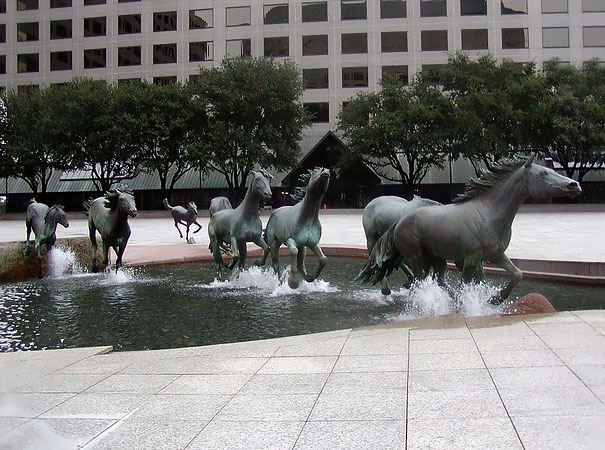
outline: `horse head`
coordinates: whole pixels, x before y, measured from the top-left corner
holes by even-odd
[[[544,198],[565,197],[574,198],[578,196],[582,191],[579,183],[568,177],[558,174],[553,170],[540,165],[533,162],[535,156],[531,155],[527,160],[523,168],[525,171],[528,193],[531,197],[538,198]]]
[[[272,197],[272,192],[270,182],[269,180],[273,178],[271,175],[263,170],[258,171],[251,171],[253,178],[250,185],[250,189],[253,189],[255,193],[259,195],[264,201],[269,201]]]
[[[118,211],[123,213],[132,217],[136,217],[137,211],[135,200],[132,192],[128,191],[124,191],[117,189],[113,189],[105,193],[105,201],[104,206],[112,211]]]
[[[51,206],[48,211],[45,218],[45,222],[48,224],[52,222],[55,224],[60,223],[63,227],[68,228],[69,226],[69,222],[67,218],[64,210],[64,206],[58,204],[54,204],[56,205]]]
[[[325,168],[318,167],[310,171],[309,181],[308,182],[307,187],[310,192],[320,194],[324,194],[327,190],[329,185],[330,177],[330,170]]]
[[[187,211],[195,215],[197,215],[198,211],[197,206],[195,203],[196,202],[190,201],[192,202],[188,202],[187,207]]]

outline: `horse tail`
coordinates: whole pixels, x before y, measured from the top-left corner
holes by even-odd
[[[84,213],[87,217],[89,214],[90,210],[93,200],[94,199],[90,198],[89,199],[83,202]]]
[[[377,240],[371,252],[365,265],[354,280],[359,280],[368,283],[375,284],[383,280],[384,277],[389,275],[401,265],[403,259],[396,248],[394,238],[396,222]]]
[[[163,200],[163,204],[166,209],[168,210],[172,210],[172,208],[169,204],[167,198],[164,198]]]

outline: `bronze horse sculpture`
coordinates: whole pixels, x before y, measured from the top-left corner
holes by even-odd
[[[229,269],[233,269],[238,264],[240,269],[244,267],[247,254],[246,242],[252,242],[267,252],[268,247],[262,236],[262,224],[259,213],[259,204],[261,200],[266,201],[271,200],[272,194],[268,173],[252,171],[250,180],[246,194],[239,206],[234,209],[224,209],[216,212],[210,220],[208,227],[208,233],[210,241],[209,247],[218,270],[221,271],[224,266],[220,247],[230,246],[233,256]]]
[[[112,247],[117,256],[115,268],[116,270],[122,266],[122,258],[131,233],[128,218],[137,216],[137,210],[133,194],[129,191],[117,189],[113,189],[105,193],[103,197],[88,200],[84,204],[85,213],[88,217],[89,237],[91,241],[93,250],[93,271],[97,272],[97,248],[96,231],[100,233],[103,245],[103,264],[107,270],[109,259],[109,249]]]
[[[177,206],[174,207],[169,204],[167,198],[163,198],[163,206],[169,211],[174,221],[174,224],[178,231],[181,239],[183,235],[178,225],[180,224],[186,227],[186,241],[189,245],[194,243],[193,238],[189,239],[189,232],[191,225],[195,224],[198,228],[192,233],[194,234],[198,233],[203,228],[197,221],[197,216],[198,210],[196,204],[193,202],[188,202],[187,207]]]
[[[330,170],[323,168],[315,168],[300,178],[307,183],[306,188],[299,188],[295,195],[300,201],[292,206],[284,206],[277,209],[270,215],[264,235],[269,248],[265,251],[262,259],[259,264],[264,265],[269,254],[271,255],[273,269],[279,274],[279,249],[282,244],[287,246],[291,256],[290,272],[288,280],[289,286],[294,289],[300,286],[302,279],[309,282],[314,281],[325,267],[327,260],[319,244],[322,232],[321,225],[318,215],[324,195],[328,188],[330,179]],[[310,249],[319,259],[318,269],[312,274],[307,273],[305,264],[306,248]]]
[[[224,197],[216,197],[211,200],[210,204],[209,209],[210,218],[212,218],[216,212],[225,209],[233,209],[232,205],[228,198]]]
[[[35,199],[31,199],[28,203],[26,214],[26,241],[23,253],[25,255],[29,252],[30,246],[30,235],[33,229],[35,238],[34,245],[34,252],[36,257],[41,261],[42,253],[42,246],[45,245],[49,251],[54,245],[56,241],[56,232],[57,224],[61,224],[65,228],[69,228],[69,222],[64,211],[64,207],[60,205],[56,204],[49,208],[46,204],[38,203]]]
[[[365,266],[357,277],[367,281],[378,282],[402,264],[406,265],[416,279],[425,278],[432,267],[438,280],[442,284],[447,260],[462,262],[462,282],[466,283],[472,281],[479,265],[486,261],[504,269],[513,279],[489,302],[497,304],[508,298],[512,290],[523,278],[523,274],[504,253],[510,242],[512,224],[520,206],[528,198],[577,197],[581,192],[580,185],[575,181],[533,162],[534,156],[525,159],[513,158],[503,159],[476,179],[472,179],[467,183],[464,194],[456,198],[453,204],[437,207],[421,208],[390,227],[377,241]]]

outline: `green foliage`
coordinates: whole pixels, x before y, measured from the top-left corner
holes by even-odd
[[[339,129],[343,134],[349,147],[343,165],[361,160],[386,179],[400,182],[407,186],[408,194],[412,194],[431,168],[436,167],[442,168],[448,154],[450,143],[448,124],[452,119],[453,110],[451,101],[436,87],[424,82],[416,82],[408,87],[401,79],[389,78],[383,82],[382,89],[378,92],[360,92],[339,114]]]
[[[562,65],[556,59],[544,63],[544,80],[550,94],[545,102],[547,114],[540,128],[544,137],[543,148],[544,154],[560,164],[568,177],[576,177],[580,182],[589,171],[604,165],[605,161],[605,68],[596,61],[588,61],[582,69],[569,65]]]
[[[268,58],[246,58],[224,60],[220,66],[201,69],[200,75],[192,85],[194,97],[194,108],[205,111],[206,122],[204,130],[196,133],[191,143],[191,150],[196,152],[204,160],[209,159],[211,167],[223,174],[231,190],[241,189],[245,184],[249,172],[255,167],[282,169],[291,168],[297,161],[299,150],[298,143],[307,122],[301,100],[303,85],[299,71],[292,62],[278,63]]]

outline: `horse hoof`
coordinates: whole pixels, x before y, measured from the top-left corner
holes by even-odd
[[[295,289],[299,288],[302,282],[302,278],[298,277],[293,277],[291,274],[288,278],[288,284],[291,289]]]
[[[387,296],[391,295],[391,289],[388,287],[381,287],[381,291],[382,295]]]

